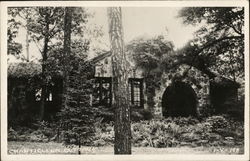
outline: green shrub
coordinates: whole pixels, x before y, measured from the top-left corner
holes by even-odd
[[[16,129],[15,130],[11,128],[8,131],[8,141],[22,141],[39,142],[48,142],[50,139],[45,135],[41,129],[38,129],[36,130],[25,127],[16,127]],[[50,131],[54,131],[52,130],[50,129]]]
[[[99,106],[95,108],[99,109],[96,111],[96,115],[94,116],[98,119],[99,118],[103,118],[102,121],[103,122],[108,123],[115,120],[113,120],[114,118],[114,108],[110,107],[103,106]]]
[[[108,123],[103,122],[104,119],[102,118],[98,118],[95,123],[94,125],[95,129],[95,136],[94,134],[92,145],[95,146],[103,146],[110,145],[114,143],[114,127],[112,122]]]
[[[39,131],[48,138],[50,138],[54,137],[57,133],[57,125],[54,123],[50,123],[46,121],[38,121],[35,123],[33,123],[33,128],[37,129]]]
[[[149,120],[153,118],[152,112],[151,112],[148,110],[139,108],[135,106],[131,106],[130,109],[131,107],[131,119],[132,121]],[[97,119],[98,117],[103,118],[103,122],[110,123],[108,122],[114,121],[114,108],[111,107],[99,106],[96,108],[98,109],[96,115]]]
[[[48,142],[49,140],[50,139],[46,136],[44,134],[41,130],[37,130],[28,135],[29,141],[34,142]]]
[[[17,141],[18,135],[18,134],[11,126],[8,130],[8,141]]]
[[[132,145],[139,147],[153,147],[160,148],[169,147],[190,146],[194,147],[199,146],[224,146],[243,145],[244,141],[244,126],[243,122],[235,120],[225,116],[213,116],[206,118],[202,121],[198,121],[198,120],[190,117],[186,118],[173,118],[169,117],[165,119],[151,120],[142,120],[138,122],[134,122],[131,124],[132,138]],[[10,128],[8,131],[8,141],[22,141],[45,142],[51,141],[55,140],[56,132],[55,128],[55,124],[50,124],[46,122],[38,122],[35,127],[36,129],[31,129],[24,127],[14,128],[16,129]],[[91,141],[88,145],[95,146],[105,146],[114,144],[114,125],[112,121],[108,122],[110,123],[105,122],[103,118],[96,118],[93,126],[95,132],[93,137]],[[70,139],[67,141],[73,143],[78,141],[73,137],[67,137]]]
[[[148,110],[144,109],[140,111],[140,113],[143,117],[143,120],[149,120],[153,118],[152,112]]]
[[[225,117],[223,116],[210,116],[212,117],[208,117],[205,121],[206,123],[210,124],[213,132],[215,132],[220,129],[224,129],[228,128],[229,124]]]
[[[149,120],[153,118],[152,112],[151,112],[148,110],[139,108],[135,106],[131,106],[131,119],[132,121]],[[99,106],[95,108],[97,108],[98,109],[96,114],[94,115],[98,118],[103,118],[103,122],[108,123],[114,121],[114,108],[111,107]]]
[[[190,117],[177,117],[173,118],[173,122],[174,122],[178,125],[182,127],[183,126],[195,125],[196,124],[200,121],[198,120],[194,117],[188,116]]]
[[[182,132],[182,130],[179,125],[178,125],[173,122],[168,122],[168,123],[163,120],[153,120],[149,121],[143,121],[132,124],[132,140],[134,145],[137,146],[141,146],[162,147],[168,147],[177,146],[178,144],[178,140]]]
[[[205,103],[204,105],[199,108],[199,117],[202,118],[206,117],[206,118],[213,115],[215,111],[214,107]]]
[[[169,117],[165,119],[159,120],[142,121],[138,122],[132,124],[132,142],[134,146],[148,146],[160,148],[165,147],[190,146],[218,146],[225,145],[234,144],[242,145],[244,138],[244,133],[243,122],[236,121],[231,120],[224,116],[214,116],[203,119],[205,120],[201,121],[191,117],[185,118],[173,118]],[[224,135],[219,131],[224,129]],[[225,138],[232,138],[228,139]]]

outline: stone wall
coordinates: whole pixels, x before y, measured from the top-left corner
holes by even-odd
[[[162,98],[163,94],[167,87],[171,85],[176,78],[181,79],[180,82],[181,81],[190,85],[194,90],[197,96],[197,113],[198,115],[202,113],[203,109],[207,107],[210,103],[209,98],[209,80],[208,76],[207,76],[195,68],[182,64],[184,65],[180,65],[177,69],[172,69],[162,75],[161,84],[160,88],[156,88],[155,91],[155,95],[153,99],[155,103],[154,107],[150,107],[147,103],[146,87],[145,80],[144,81],[144,88],[143,86],[144,94],[144,109],[147,109],[152,111],[155,118],[159,118],[163,117],[162,102]],[[112,75],[111,61],[111,57],[109,56],[104,59],[101,60],[96,64],[95,69],[95,76],[98,77],[111,77]],[[129,76],[131,78],[143,78],[143,73],[142,69],[135,69],[134,63],[131,61],[128,62],[130,63]],[[187,71],[189,71],[185,74],[183,74]],[[181,76],[186,75],[183,77]]]
[[[95,64],[95,77],[111,77],[112,75],[111,57],[109,56]]]
[[[161,85],[160,89],[156,89],[156,94],[154,98],[155,103],[154,108],[154,113],[155,117],[163,117],[162,112],[162,98],[163,94],[167,87],[171,85],[175,79],[173,78],[179,77],[180,80],[181,78],[181,81],[186,83],[190,85],[194,90],[197,96],[197,102],[198,100],[197,109],[197,114],[199,115],[201,114],[203,109],[207,107],[210,103],[209,98],[209,80],[208,76],[207,76],[196,69],[187,65],[182,65],[176,70],[172,70],[162,76]],[[185,77],[181,77],[184,73],[186,71],[188,71]]]

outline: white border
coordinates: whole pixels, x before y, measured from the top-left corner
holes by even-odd
[[[228,6],[226,7],[233,6],[246,6],[248,5],[248,1],[244,0],[237,1],[231,0],[224,0],[220,1],[210,0],[204,1],[206,0],[196,1],[189,0],[183,1],[176,1],[172,0],[174,1],[17,1],[1,2],[3,6],[14,6],[18,7],[25,6],[74,6],[95,7],[108,7],[112,6],[133,7],[186,7],[191,6],[195,7],[202,6],[213,6],[219,7],[219,6],[223,7]]]
[[[1,34],[0,32],[1,38],[1,96],[1,152],[2,160],[63,160],[130,160],[196,160],[249,160],[249,92],[249,2],[244,0],[240,1],[48,1],[23,1],[1,2]],[[129,7],[186,7],[191,6],[195,7],[202,6],[217,6],[215,7],[244,6],[245,8],[245,81],[245,124],[245,151],[244,155],[214,155],[210,154],[202,155],[176,155],[172,154],[164,155],[132,155],[128,156],[106,155],[47,155],[8,155],[7,152],[7,84],[7,42],[7,7],[11,6],[15,7],[22,6],[73,6],[96,7],[118,6]]]

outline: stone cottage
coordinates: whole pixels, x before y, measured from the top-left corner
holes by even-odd
[[[27,63],[24,62],[20,63],[8,63],[8,81],[7,85],[8,85],[7,91],[8,99],[8,123],[15,122],[30,122],[35,117],[39,114],[39,110],[41,98],[41,83],[42,81],[40,75],[42,71],[42,68],[40,64],[31,62]],[[60,110],[61,106],[62,98],[62,91],[63,81],[61,75],[55,75],[52,79],[52,83],[47,86],[46,100],[45,104],[44,115],[45,119],[48,120],[52,117],[56,115],[56,113]]]
[[[212,79],[195,68],[184,64],[180,65],[177,69],[173,69],[163,74],[158,87],[153,89],[151,93],[147,91],[146,78],[144,78],[142,69],[136,68],[132,60],[130,60],[129,85],[130,99],[131,107],[140,110],[144,110],[151,113],[155,118],[159,118],[171,116],[201,116],[204,112],[225,113],[231,110],[232,111],[237,110],[232,102],[236,102],[239,85],[231,80],[218,76]],[[20,119],[27,117],[24,115],[31,116],[35,116],[38,112],[40,100],[41,90],[39,86],[41,82],[39,75],[41,72],[41,65],[33,63],[10,63],[8,66],[8,117],[11,121],[14,118],[21,117]],[[98,106],[111,107],[112,103],[112,80],[111,57],[111,52],[106,52],[90,60],[94,65],[94,77],[95,81],[93,85],[94,90],[91,101],[94,106]],[[52,79],[52,84],[47,89],[45,108],[45,118],[49,119],[54,116],[61,109],[63,80],[61,75],[55,75]],[[35,88],[30,89],[30,79],[31,83],[39,85],[37,86],[31,85]],[[185,73],[185,77],[180,77]],[[176,73],[180,75],[179,77]]]
[[[149,102],[149,98],[146,92],[146,86],[145,79],[142,75],[143,71],[134,67],[133,60],[130,61],[129,84],[130,100],[132,107],[135,107],[148,110],[153,114],[153,116],[158,118],[170,116],[187,116],[191,115],[196,116],[200,116],[207,112],[220,113],[226,113],[229,109],[226,104],[229,100],[234,103],[237,99],[237,91],[239,87],[239,84],[221,76],[217,76],[213,78],[209,78],[208,76],[197,69],[188,65],[182,64],[176,69],[170,70],[162,75],[159,88],[155,88],[152,102]],[[111,88],[112,83],[111,56],[111,52],[106,52],[90,60],[95,64],[95,77],[97,81],[97,87],[99,87],[99,97],[94,99],[105,105],[111,106],[112,98]],[[185,73],[185,77],[180,77]],[[180,76],[178,78],[177,72]]]

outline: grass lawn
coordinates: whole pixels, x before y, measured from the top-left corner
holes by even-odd
[[[184,147],[164,148],[142,147],[132,147],[132,154],[243,154],[244,152],[243,147]],[[46,143],[28,142],[21,142],[9,141],[8,144],[8,154],[78,154],[78,148],[79,147],[75,146],[71,148],[63,146],[61,143],[50,142]],[[112,155],[114,150],[113,151],[113,146],[94,147],[84,146],[80,148],[81,154],[108,154]]]

